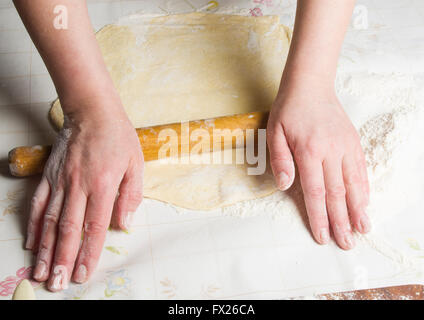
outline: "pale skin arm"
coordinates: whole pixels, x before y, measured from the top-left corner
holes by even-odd
[[[336,96],[334,84],[339,54],[344,36],[355,4],[355,0],[299,0],[292,42],[286,66],[282,77],[280,89],[272,108],[268,124],[267,136],[272,168],[279,188],[284,191],[292,185],[295,174],[294,159],[297,165],[312,233],[317,242],[321,244],[329,243],[331,229],[338,245],[346,250],[354,247],[351,225],[362,234],[370,231],[370,223],[365,210],[368,203],[369,189],[365,161],[358,134],[345,113]]]
[[[119,97],[106,68],[90,22],[85,1],[65,0],[14,0],[15,5],[26,27],[42,57],[56,86],[65,116],[64,128],[59,134],[31,203],[31,210],[28,225],[26,248],[38,253],[33,277],[39,281],[48,281],[47,285],[50,290],[57,291],[65,288],[71,278],[78,283],[85,282],[94,271],[102,250],[107,229],[111,223],[123,229],[128,229],[132,214],[137,208],[142,198],[142,184],[143,156],[136,133],[126,115]],[[54,8],[57,4],[64,6],[68,9],[69,24],[67,30],[54,29]],[[84,241],[80,244],[82,233]]]

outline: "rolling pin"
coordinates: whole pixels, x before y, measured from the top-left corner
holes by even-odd
[[[212,139],[214,129],[229,129],[231,131],[235,129],[241,129],[245,138],[247,129],[261,129],[266,127],[268,116],[268,112],[253,112],[250,113],[212,118],[213,119],[197,120],[188,122],[188,127],[190,132],[197,129],[206,129]],[[9,152],[8,158],[10,171],[13,176],[20,177],[24,177],[34,175],[42,172],[51,151],[51,146],[27,146],[15,148]],[[143,151],[145,161],[157,160],[160,148],[164,144],[168,141],[159,141],[159,134],[162,130],[171,129],[175,131],[178,135],[178,144],[179,156],[189,154],[193,146],[199,142],[188,139],[181,139],[181,133],[182,123],[174,123],[136,129],[137,134]],[[236,140],[233,136],[232,144],[231,148],[236,148]],[[221,147],[226,148],[224,144],[225,138],[221,140]],[[227,132],[227,135],[229,130],[223,131],[223,138]]]

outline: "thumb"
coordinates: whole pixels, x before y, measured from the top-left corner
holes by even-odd
[[[269,121],[267,129],[267,141],[269,149],[270,157],[270,161],[272,169],[276,182],[278,188],[283,191],[287,190],[293,183],[295,176],[295,169],[292,154],[288,145],[282,124],[278,122]]]

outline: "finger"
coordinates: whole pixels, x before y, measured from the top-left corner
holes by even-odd
[[[43,224],[41,237],[36,262],[36,266],[34,272],[34,278],[38,281],[44,281],[48,279],[56,241],[57,233],[57,225],[63,204],[63,190],[53,190],[52,195],[43,219]]]
[[[92,194],[88,199],[84,225],[84,238],[78,256],[73,278],[74,281],[78,283],[82,283],[86,281],[94,270],[96,266],[102,250],[107,230],[110,223],[112,213],[115,190],[113,193],[103,194]]]
[[[49,197],[50,191],[50,187],[47,178],[43,176],[31,200],[30,215],[27,228],[27,238],[25,246],[26,248],[32,250],[36,245],[38,236],[40,229],[40,225],[43,214],[45,211],[48,204]]]
[[[366,195],[364,191],[363,181],[358,167],[356,161],[351,157],[345,157],[343,160],[343,174],[344,182],[346,189],[346,195],[347,205],[352,223],[355,227],[355,229],[361,233],[366,233],[370,231],[370,223],[367,215],[365,211],[366,203]]]
[[[51,291],[58,291],[67,288],[70,277],[73,271],[74,264],[77,256],[81,240],[81,235],[87,199],[83,192],[75,186],[71,186],[67,193],[62,212],[58,226],[58,235],[52,270],[53,270],[49,280],[48,287]]]
[[[346,190],[343,179],[342,166],[341,160],[325,160],[323,163],[325,187],[326,191],[326,203],[328,215],[336,241],[341,248],[347,250],[354,248],[354,242],[347,210],[346,199]]]
[[[295,176],[295,169],[292,154],[288,145],[282,125],[279,123],[275,123],[270,122],[268,126],[267,135],[267,141],[269,149],[270,155],[270,161],[273,172],[278,188],[283,191],[287,190],[293,183]]]
[[[357,165],[358,166],[362,182],[363,190],[363,191],[365,195],[365,205],[367,206],[369,203],[369,197],[370,189],[367,169],[365,156],[361,147],[358,152],[358,156]]]
[[[312,232],[317,242],[321,244],[326,244],[330,241],[329,225],[325,203],[325,190],[322,166],[320,161],[304,158],[296,159],[299,169],[300,180],[304,195],[305,204]]]
[[[142,191],[143,187],[142,180],[142,170],[129,169],[125,175],[120,185],[119,194],[115,202],[113,213],[114,224],[118,226],[124,230],[129,230],[132,223],[133,217],[134,214],[142,200]]]

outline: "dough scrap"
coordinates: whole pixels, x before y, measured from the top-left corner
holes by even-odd
[[[15,289],[14,294],[13,292],[12,300],[36,300],[36,298],[34,290],[30,282],[26,279],[23,279],[18,285]]]
[[[277,93],[289,47],[291,34],[290,29],[280,24],[278,16],[251,17],[230,15],[191,13],[156,17],[140,16],[135,20],[124,25],[107,25],[96,34],[106,64],[128,115],[135,128],[182,121],[202,119],[269,109]],[[145,163],[144,182],[144,196],[164,201],[187,209],[207,210],[232,204],[239,201],[263,197],[277,190],[268,164],[266,174],[259,176],[247,176],[247,164],[242,165],[162,164],[158,160]],[[63,115],[59,100],[55,100],[49,114],[56,129],[63,126]]]

